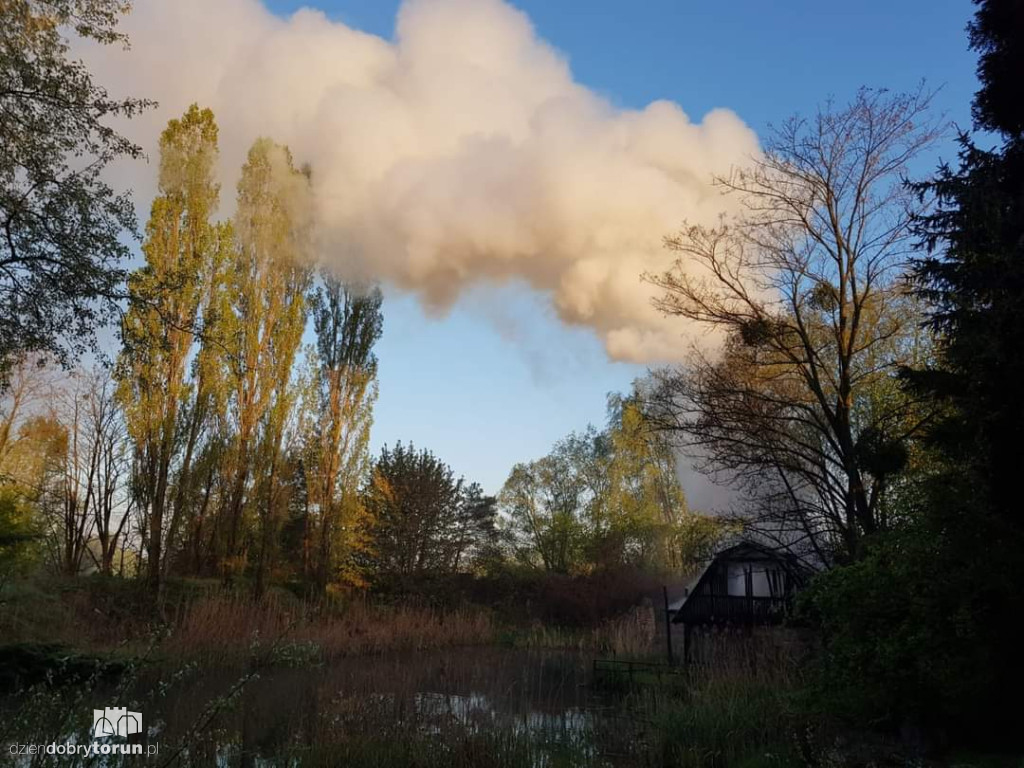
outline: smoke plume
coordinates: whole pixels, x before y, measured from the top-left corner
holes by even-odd
[[[746,161],[758,149],[755,135],[733,112],[718,108],[694,123],[674,102],[658,101],[641,110],[621,110],[573,80],[567,61],[537,36],[526,16],[501,0],[407,0],[400,9],[393,42],[361,32],[308,9],[284,19],[273,15],[257,0],[139,0],[124,24],[132,50],[88,50],[86,60],[112,92],[158,99],[161,107],[125,128],[155,158],[159,128],[193,102],[213,108],[221,128],[221,167],[226,207],[249,143],[262,134],[289,145],[299,163],[308,162],[312,170],[320,257],[346,278],[380,280],[416,295],[427,309],[444,311],[473,283],[520,280],[549,299],[562,321],[592,328],[612,358],[640,362],[675,360],[696,336],[679,321],[664,319],[651,305],[652,290],[639,276],[672,263],[661,241],[682,222],[712,222],[724,208],[710,178]],[[144,199],[151,185],[136,168],[131,184]]]

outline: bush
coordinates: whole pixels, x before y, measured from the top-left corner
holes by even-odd
[[[823,641],[810,694],[818,705],[857,724],[890,729],[917,730],[936,738],[949,723],[964,722],[986,697],[985,648],[972,607],[969,576],[954,563],[937,556],[936,541],[920,528],[902,533],[893,533],[871,542],[863,559],[818,575],[800,598],[800,611],[819,625]]]
[[[40,550],[39,543],[41,538],[32,508],[17,490],[10,487],[0,488],[0,592],[12,578],[26,574],[39,560]]]
[[[545,572],[514,565],[505,565],[485,575],[459,574],[428,574],[400,582],[379,582],[373,589],[373,598],[397,604],[452,609],[468,604],[485,606],[512,623],[541,622],[562,627],[592,628],[621,615],[640,602],[644,596],[658,592],[663,581],[657,575],[633,568],[606,569],[583,575],[570,575]]]

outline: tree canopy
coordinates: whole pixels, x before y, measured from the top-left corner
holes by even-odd
[[[897,369],[924,354],[918,327],[921,317],[903,282],[913,242],[913,214],[923,206],[903,184],[909,163],[935,141],[936,129],[926,118],[929,96],[924,90],[903,95],[862,89],[848,105],[827,104],[809,118],[793,117],[765,136],[763,156],[719,183],[739,204],[739,212],[712,227],[689,226],[666,242],[680,257],[671,270],[648,278],[664,291],[658,305],[666,314],[699,323],[718,334],[724,348],[720,354],[695,351],[686,365],[660,372],[649,414],[703,462],[703,467],[739,490],[748,502],[740,515],[745,525],[758,535],[815,562],[830,564],[860,557],[864,539],[888,525],[887,490],[906,460],[903,444],[927,418],[928,408],[899,392]]]
[[[116,316],[125,274],[123,264],[131,250],[125,236],[135,232],[135,212],[127,193],[118,194],[103,178],[104,167],[118,157],[139,158],[142,149],[109,127],[111,118],[134,116],[151,103],[142,99],[112,97],[70,53],[71,36],[108,44],[127,44],[116,23],[129,6],[122,0],[5,0],[0,6],[0,160],[0,361],[7,365],[28,352],[48,352],[67,364],[92,341],[95,330]]]

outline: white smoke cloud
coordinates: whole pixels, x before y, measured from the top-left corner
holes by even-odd
[[[646,362],[676,360],[699,335],[676,320],[664,319],[651,305],[652,289],[639,278],[644,271],[661,271],[670,261],[661,240],[684,220],[711,223],[724,208],[710,178],[746,161],[758,149],[755,135],[734,113],[720,108],[693,123],[678,105],[660,100],[639,111],[618,109],[573,80],[567,61],[535,34],[528,17],[501,0],[407,0],[400,10],[393,43],[348,27],[308,8],[282,20],[256,0],[139,0],[124,26],[132,41],[132,51],[87,50],[88,62],[114,94],[145,95],[160,101],[160,109],[130,123],[125,130],[155,157],[160,128],[194,101],[213,109],[220,125],[225,208],[232,202],[234,181],[251,140],[264,134],[290,146],[297,160],[312,165],[321,258],[347,277],[381,280],[417,295],[426,308],[443,312],[473,283],[522,281],[549,298],[562,321],[594,329],[613,359]],[[152,170],[135,167],[132,185],[146,204],[152,192]]]

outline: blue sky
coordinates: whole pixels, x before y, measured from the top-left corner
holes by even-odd
[[[969,103],[976,86],[974,55],[968,51],[964,28],[973,11],[969,0],[836,3],[748,0],[723,3],[662,0],[628,3],[617,0],[522,0],[514,4],[530,16],[539,34],[568,58],[576,79],[620,107],[641,107],[658,98],[675,101],[696,120],[713,107],[731,108],[758,133],[795,112],[808,112],[829,95],[843,101],[861,85],[911,90],[924,78],[929,87],[940,87],[934,108],[962,127],[970,127]],[[542,456],[554,441],[570,431],[603,420],[606,393],[625,390],[643,367],[608,361],[598,340],[587,330],[564,328],[541,300],[514,286],[476,290],[444,318],[427,317],[412,298],[390,295],[385,306],[385,334],[379,346],[380,392],[373,438],[374,449],[400,439],[430,448],[461,474],[496,493],[514,462]],[[390,39],[398,0],[271,0],[267,5],[281,16],[310,4],[346,24]],[[940,156],[952,159],[954,148],[948,141],[920,169],[925,173]]]

